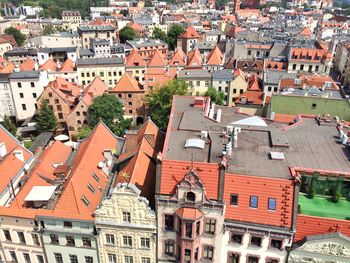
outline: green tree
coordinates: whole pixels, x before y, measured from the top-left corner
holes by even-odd
[[[130,128],[131,124],[131,119],[124,119],[124,112],[122,103],[113,95],[104,94],[101,96],[97,97],[94,101],[90,106],[88,110],[89,118],[89,125],[91,128],[95,127],[97,123],[101,120],[116,134],[119,136],[124,134],[125,130]]]
[[[48,26],[45,26],[43,31],[43,35],[50,35],[56,33],[56,32],[55,28],[51,25],[46,25]]]
[[[132,40],[136,38],[136,31],[132,28],[129,26],[124,26],[119,32],[120,43],[124,43],[128,40]]]
[[[25,37],[20,31],[13,27],[8,27],[10,28],[5,29],[4,33],[7,34],[12,35],[16,41],[19,46],[22,46],[23,45],[25,41]]]
[[[153,6],[151,0],[145,0],[145,7],[152,7]]]
[[[4,128],[9,131],[12,135],[16,137],[17,133],[17,128],[11,119],[11,118],[5,115],[4,117],[3,124]]]
[[[155,29],[154,27],[153,34],[152,38],[157,39],[159,39],[165,42],[167,42],[168,41],[167,34],[159,28],[157,26]]]
[[[206,96],[210,97],[211,101],[218,105],[223,105],[224,101],[224,94],[221,92],[217,91],[214,87],[210,86],[206,92],[205,91],[204,96]]]
[[[185,32],[185,28],[179,24],[174,24],[170,29],[168,33],[168,44],[170,49],[173,50],[175,49],[177,43],[177,39]]]
[[[145,97],[145,101],[148,106],[151,118],[161,130],[165,131],[167,127],[172,104],[172,99],[174,95],[186,95],[188,92],[188,84],[184,81],[180,79],[175,79],[170,81],[161,87],[157,89],[155,89],[148,93]]]
[[[49,107],[47,101],[45,100],[43,100],[38,114],[39,116],[38,123],[39,127],[39,131],[43,132],[44,131],[54,131],[57,127],[57,122],[52,108]]]
[[[76,139],[80,140],[84,139],[88,137],[92,131],[92,128],[88,126],[85,125],[78,128],[78,133],[75,135]]]
[[[125,17],[127,17],[129,15],[129,11],[126,9],[124,9],[120,11],[120,15],[121,14]]]
[[[215,3],[215,5],[216,9],[220,9],[226,5],[229,1],[230,0],[216,0]]]

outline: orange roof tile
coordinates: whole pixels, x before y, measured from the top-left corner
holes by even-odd
[[[27,58],[19,67],[21,71],[30,71],[35,70],[35,63],[31,58]]]
[[[187,67],[202,67],[202,59],[199,51],[198,48],[196,48],[193,50],[188,52],[187,59]]]
[[[154,52],[154,53],[152,57],[151,57],[149,62],[148,63],[148,67],[163,67],[167,64],[163,56],[158,49]]]
[[[281,79],[280,82],[280,87],[281,89],[290,88],[309,88],[316,87],[320,89],[333,90],[339,90],[338,86],[329,75],[319,75],[315,74],[317,75],[299,75],[300,83],[295,82],[295,79]],[[326,83],[329,83],[329,86],[325,87]]]
[[[208,54],[207,59],[207,64],[210,65],[221,65],[223,61],[223,55],[221,51],[217,45],[211,50],[212,51]]]
[[[249,82],[248,89],[250,91],[261,91],[262,89],[260,85],[259,81],[256,75],[253,75]]]
[[[129,55],[127,56],[125,65],[127,66],[125,67],[131,67],[135,66],[146,67],[147,65],[146,63],[141,57],[136,50],[137,49],[133,49]]]
[[[192,39],[193,38],[199,38],[199,34],[195,29],[193,26],[189,26],[186,30],[182,35],[182,38]]]
[[[171,66],[185,66],[185,58],[186,56],[182,50],[183,49],[176,49],[176,50],[173,55],[168,65]]]
[[[139,82],[130,75],[130,73],[126,72],[125,72],[112,91],[111,89],[110,92],[143,92],[142,87]]]
[[[311,33],[309,29],[306,27],[302,28],[304,29],[299,33],[299,35],[309,38],[311,37]]]
[[[6,73],[4,74],[8,73],[12,73],[14,71],[15,65],[14,63],[10,63],[6,64],[3,68],[0,69],[0,73]]]
[[[57,63],[55,63],[52,59],[48,59],[43,65],[41,65],[39,69],[43,71],[54,72],[58,69]]]
[[[87,86],[85,87],[84,92],[87,93],[91,93],[95,96],[100,96],[110,88],[105,84],[106,83],[99,78],[100,77],[95,77],[93,81]]]
[[[187,207],[183,207],[175,211],[175,214],[178,216],[182,219],[189,220],[197,220],[203,217],[204,215],[205,214],[198,209],[199,208]]]
[[[74,71],[75,66],[74,62],[70,59],[68,59],[70,58],[66,59],[59,70],[61,72],[70,72]]]
[[[234,70],[234,75],[235,77],[240,76],[241,76],[245,81],[247,77],[246,74],[239,68],[238,68]]]

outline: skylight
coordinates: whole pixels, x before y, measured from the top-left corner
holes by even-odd
[[[191,139],[187,139],[185,143],[185,148],[193,148],[204,149],[205,145],[205,141],[201,139],[195,138],[189,138]]]

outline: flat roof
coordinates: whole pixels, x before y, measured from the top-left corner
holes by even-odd
[[[183,96],[175,96],[173,104],[172,114],[170,118],[171,126],[168,130],[168,139],[164,148],[165,159],[171,160],[190,161],[210,163],[219,163],[222,159],[222,151],[226,150],[226,145],[229,140],[229,136],[223,136],[223,131],[227,130],[227,126],[240,127],[241,131],[238,135],[237,148],[232,148],[232,154],[228,161],[228,173],[257,176],[280,178],[290,178],[290,172],[289,167],[301,167],[311,169],[329,170],[343,172],[348,172],[350,168],[350,150],[345,146],[337,142],[338,131],[335,123],[327,123],[327,125],[319,125],[314,118],[303,118],[301,124],[285,130],[286,124],[277,123],[258,117],[253,117],[262,121],[253,121],[255,125],[251,124],[252,118],[248,115],[237,112],[237,108],[219,106],[215,106],[211,118],[209,114],[205,115],[203,108],[193,107],[195,97]],[[184,147],[187,139],[202,137],[201,131],[206,131],[210,139],[205,139],[206,143],[203,149]],[[275,160],[271,158],[271,152],[283,152],[284,160]],[[220,123],[214,120],[221,109],[221,118]],[[261,124],[266,122],[266,126]]]

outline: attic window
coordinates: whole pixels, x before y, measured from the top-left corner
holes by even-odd
[[[89,183],[87,186],[89,190],[93,193],[95,192],[95,188]]]
[[[247,68],[248,66],[247,62],[246,64],[245,62],[243,65],[244,68]]]
[[[81,199],[86,206],[89,206],[90,203],[88,199],[84,196],[82,196]]]
[[[257,68],[257,64],[255,62],[252,67],[255,68]]]
[[[189,191],[191,192],[187,192],[186,197],[186,201],[193,202],[195,202],[196,196],[193,192]]]
[[[99,182],[100,179],[93,171],[92,175],[97,182]]]
[[[271,158],[273,160],[284,160],[285,158],[283,152],[270,152]]]
[[[270,69],[271,69],[272,65],[271,67],[271,64],[268,64],[267,68]]]

